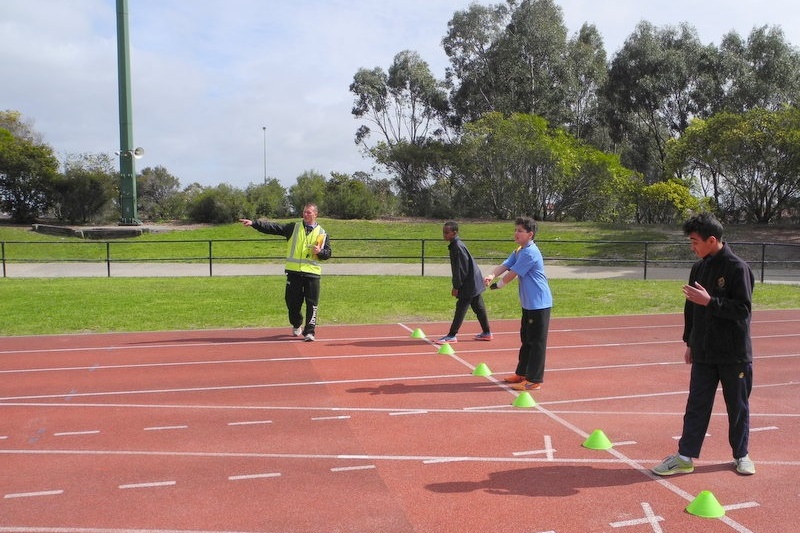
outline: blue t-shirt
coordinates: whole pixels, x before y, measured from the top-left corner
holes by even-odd
[[[552,307],[553,303],[552,296],[544,270],[544,262],[542,254],[535,243],[531,241],[525,247],[520,247],[511,254],[502,264],[518,275],[520,304],[524,310],[538,310]]]

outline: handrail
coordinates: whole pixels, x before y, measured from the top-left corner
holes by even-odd
[[[107,277],[112,277],[112,265],[122,263],[158,263],[173,262],[190,263],[207,262],[208,276],[213,277],[215,264],[237,262],[254,263],[261,261],[283,262],[285,250],[285,240],[281,238],[247,238],[243,239],[225,239],[68,241],[0,241],[0,260],[3,278],[8,277],[7,264],[42,263],[105,263]],[[536,240],[548,263],[569,264],[596,264],[604,266],[642,266],[642,279],[648,280],[648,268],[661,265],[688,266],[696,260],[689,252],[686,242],[649,241]],[[421,276],[426,276],[426,267],[429,263],[448,262],[445,244],[441,239],[397,238],[338,238],[331,241],[344,249],[344,253],[335,253],[334,259],[342,261],[419,263]],[[800,244],[788,243],[742,241],[729,243],[759,274],[759,281],[765,282],[767,269],[796,271],[800,263]],[[509,246],[508,239],[476,239],[468,241],[476,260],[500,263],[507,257]],[[575,257],[563,254],[578,245],[606,248],[607,256]],[[144,248],[167,245],[171,247],[172,255],[149,255],[135,250],[126,254],[124,247]],[[80,247],[94,247],[96,249],[71,255],[64,253],[67,246]],[[34,249],[42,246],[53,247],[47,254],[32,253]],[[29,254],[14,253],[20,247]],[[436,244],[430,253],[429,241]],[[680,247],[678,252],[668,250],[673,247]],[[254,247],[241,246],[254,242]],[[413,243],[418,243],[417,252]],[[226,250],[226,245],[235,244]],[[52,252],[60,247],[59,253]]]

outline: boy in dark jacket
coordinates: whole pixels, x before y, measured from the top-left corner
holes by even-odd
[[[453,221],[447,221],[443,226],[443,238],[450,243],[448,247],[452,276],[452,289],[451,294],[457,299],[454,317],[447,335],[435,341],[437,344],[452,343],[457,342],[457,334],[466,315],[467,309],[471,307],[475,313],[482,329],[480,334],[474,335],[476,340],[490,341],[492,338],[485,305],[482,296],[485,288],[479,267],[467,248],[458,236],[458,224]]]
[[[701,213],[690,218],[683,226],[683,230],[690,240],[692,249],[700,259],[692,266],[688,284],[682,287],[685,298],[683,339],[687,346],[684,355],[685,362],[692,365],[689,390],[681,437],[678,444],[678,454],[669,456],[651,471],[663,476],[679,473],[688,473],[694,470],[692,458],[698,458],[710,420],[717,387],[721,382],[729,423],[728,437],[737,473],[744,475],[755,474],[755,466],[748,454],[749,428],[749,397],[752,386],[752,350],[750,327],[754,276],[747,263],[735,255],[727,244],[722,241],[722,226],[710,213]]]

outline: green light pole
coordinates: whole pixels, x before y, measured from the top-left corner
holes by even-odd
[[[138,217],[135,167],[134,160],[142,155],[142,149],[133,149],[133,136],[130,71],[128,16],[127,0],[117,0],[117,41],[118,63],[119,109],[120,131],[120,181],[119,185],[120,191],[119,199],[121,212],[120,225],[130,226],[142,224]]]

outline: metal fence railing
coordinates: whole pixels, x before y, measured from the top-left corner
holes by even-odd
[[[50,265],[54,268],[71,266],[76,275],[80,275],[80,266],[104,266],[106,277],[113,277],[116,266],[127,264],[168,266],[178,264],[206,265],[201,275],[215,276],[215,269],[223,265],[255,265],[263,262],[282,264],[287,242],[281,238],[266,237],[254,239],[196,240],[166,240],[0,241],[0,260],[3,278],[10,277],[8,270],[12,264],[16,271],[23,266]],[[596,241],[536,240],[548,264],[592,266],[609,268],[620,267],[641,269],[642,279],[648,279],[648,270],[655,268],[687,268],[696,260],[685,242],[643,241]],[[377,263],[400,263],[419,266],[419,275],[424,276],[429,265],[448,263],[447,246],[441,239],[382,238],[378,239],[332,239],[335,262],[360,264]],[[772,277],[800,278],[800,244],[767,242],[730,242],[734,251],[749,263],[760,282]],[[482,240],[465,241],[474,257],[481,263],[500,263],[515,246],[507,240]]]

